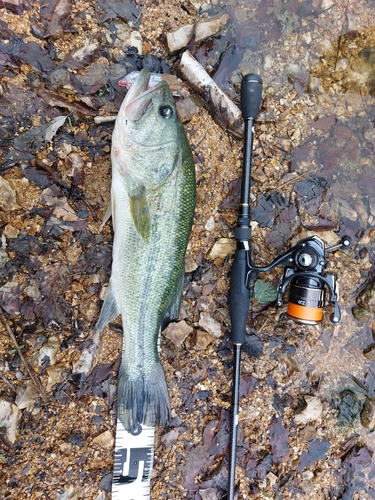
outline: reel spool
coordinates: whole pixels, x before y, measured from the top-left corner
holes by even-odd
[[[323,318],[323,311],[326,300],[326,290],[329,290],[329,300],[334,306],[334,312],[330,318],[333,323],[338,323],[341,317],[338,302],[339,296],[338,287],[335,275],[324,271],[330,265],[325,259],[326,252],[343,247],[349,248],[352,240],[345,235],[338,245],[325,249],[325,243],[317,235],[303,240],[285,254],[288,258],[289,264],[285,269],[278,288],[277,304],[281,306],[284,293],[288,284],[290,284],[290,289],[287,310],[287,315],[297,322],[304,324],[319,324]]]

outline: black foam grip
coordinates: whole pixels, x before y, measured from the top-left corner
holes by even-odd
[[[248,74],[243,77],[241,84],[241,104],[242,114],[244,119],[255,119],[259,111],[260,104],[262,99],[262,79],[260,75],[254,74]]]
[[[234,263],[233,261],[230,288],[230,305],[231,327],[231,339],[233,343],[242,344],[245,342],[246,332],[246,326],[250,302],[250,291],[246,285],[247,275],[247,252],[242,250],[237,250],[235,254]]]

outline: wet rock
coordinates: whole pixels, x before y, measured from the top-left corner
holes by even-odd
[[[15,210],[19,207],[17,203],[16,196],[16,190],[14,186],[11,182],[7,180],[3,177],[0,177],[0,208],[6,211],[12,210],[11,211]]]
[[[338,397],[334,397],[332,402],[333,406],[338,412],[337,417],[340,426],[347,426],[352,425],[354,421],[358,416],[362,409],[363,403],[359,399],[354,392],[348,389],[344,389],[346,390],[341,391]]]
[[[375,343],[372,343],[366,347],[363,351],[363,356],[371,360],[375,360]]]
[[[374,315],[373,313],[368,310],[358,306],[354,306],[352,309],[352,313],[354,317],[357,321],[361,323],[365,323],[372,320]]]
[[[93,443],[98,445],[106,449],[111,450],[113,449],[114,445],[114,438],[112,434],[109,430],[107,430],[97,436],[93,439]]]
[[[222,336],[222,327],[218,321],[211,317],[208,313],[202,312],[200,316],[199,322],[199,326],[205,330],[207,332],[213,335],[214,337],[219,338]]]
[[[187,337],[193,330],[193,328],[187,324],[184,320],[177,323],[171,323],[166,327],[163,334],[177,346],[181,346]]]
[[[229,255],[233,255],[235,251],[235,240],[232,238],[219,238],[214,244],[214,245],[207,256],[207,260],[214,260],[217,258],[221,258],[223,259]]]
[[[368,428],[373,428],[375,424],[375,413],[374,402],[368,398],[366,396],[363,406],[362,410],[360,414],[360,421],[363,427]]]
[[[202,330],[198,330],[196,335],[195,348],[195,349],[199,350],[203,350],[207,348],[213,341],[214,340],[214,336],[207,332]]]
[[[314,421],[321,420],[322,416],[322,403],[320,399],[316,397],[304,396],[304,398],[307,404],[306,408],[300,413],[295,416],[296,423],[301,424],[306,424]]]
[[[356,301],[357,305],[368,311],[375,312],[375,283],[371,282],[367,284],[367,285],[358,295]]]

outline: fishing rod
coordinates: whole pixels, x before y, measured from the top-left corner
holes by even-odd
[[[321,323],[323,316],[323,309],[326,299],[326,289],[328,289],[330,302],[335,307],[330,319],[334,325],[340,321],[340,310],[338,304],[338,286],[335,275],[325,271],[329,264],[326,260],[326,253],[341,248],[348,249],[351,244],[351,238],[344,235],[338,244],[326,248],[323,240],[315,235],[304,239],[275,259],[270,265],[262,267],[253,266],[251,262],[251,228],[250,195],[253,130],[254,121],[259,111],[262,95],[262,78],[256,74],[244,75],[241,85],[241,107],[245,125],[241,194],[238,219],[234,234],[236,242],[236,249],[231,274],[230,295],[231,338],[233,345],[232,412],[231,417],[228,485],[228,500],[233,500],[235,492],[235,471],[238,427],[241,348],[246,339],[246,327],[251,295],[251,288],[259,272],[266,272],[281,264],[286,264],[283,275],[278,286],[276,304],[280,306],[288,284],[290,289],[288,305],[286,314],[295,321],[302,324],[311,325]]]
[[[245,342],[247,318],[250,304],[250,289],[248,281],[248,263],[251,259],[250,190],[251,168],[253,136],[253,123],[258,113],[262,97],[262,80],[260,76],[255,74],[250,74],[243,77],[241,84],[241,107],[245,125],[241,193],[238,219],[235,231],[236,248],[231,277],[230,294],[231,338],[234,350],[233,365],[232,406],[230,445],[229,486],[228,490],[229,500],[233,500],[234,494],[238,420],[239,400],[240,367],[241,361],[241,346]]]

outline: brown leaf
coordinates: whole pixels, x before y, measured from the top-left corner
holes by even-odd
[[[44,91],[39,91],[38,96],[47,104],[51,106],[63,107],[71,111],[75,111],[85,116],[96,116],[97,112],[92,110],[87,106],[78,102],[71,102],[62,97],[52,93]]]
[[[70,281],[68,268],[60,262],[57,262],[49,265],[37,272],[36,277],[38,279],[40,289],[44,297],[42,301],[35,306],[35,314],[42,319],[45,327],[47,327],[51,322],[64,324],[68,322],[70,315],[64,296],[65,291],[69,288]]]
[[[215,458],[228,455],[229,439],[230,416],[228,412],[222,409],[220,420],[214,420],[208,423],[203,433],[203,443],[204,449],[208,456]]]
[[[20,307],[20,287],[18,283],[14,281],[15,282],[9,282],[0,288],[0,303],[2,308],[9,314],[18,314]]]
[[[93,43],[83,47],[74,48],[65,58],[61,65],[62,67],[77,70],[85,68],[92,63],[102,49],[98,44]]]
[[[28,0],[0,0],[0,8],[4,8],[12,13],[17,15],[21,15],[25,10],[31,10],[32,8]]]
[[[277,464],[281,462],[283,458],[287,455],[289,451],[288,442],[288,430],[284,427],[282,423],[282,419],[274,417],[272,423],[270,430],[270,441],[271,449],[273,460]]]
[[[60,35],[65,32],[69,31],[73,31],[70,22],[70,17],[72,13],[72,0],[55,0],[48,4],[48,8],[51,13],[49,20],[45,28],[44,37],[48,37],[54,35]]]
[[[324,458],[329,449],[331,444],[328,440],[324,439],[321,440],[315,439],[309,443],[308,450],[302,453],[296,470],[297,473],[302,471],[304,468],[308,468],[312,466],[318,459]]]

